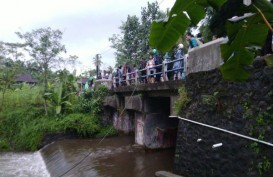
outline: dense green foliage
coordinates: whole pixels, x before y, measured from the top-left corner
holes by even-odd
[[[256,13],[249,17],[239,21],[235,23],[233,22],[227,22],[226,28],[229,40],[227,44],[221,44],[221,52],[224,63],[221,67],[221,71],[225,79],[232,80],[241,81],[245,80],[249,77],[249,73],[245,67],[251,64],[256,55],[255,50],[257,48],[261,48],[265,42],[267,36],[268,28],[264,21],[264,20],[254,7],[257,7],[263,9],[263,12],[267,19],[273,20],[273,5],[266,1],[257,1],[253,2],[253,7],[246,8],[249,12]]]
[[[211,18],[208,23],[210,30],[211,28],[212,33],[218,36],[218,37],[222,37],[227,35],[227,30],[226,32],[225,24],[229,18],[231,18],[234,16],[239,16],[243,15],[244,11],[242,11],[243,3],[243,1],[233,0],[229,0],[216,12],[215,10],[213,14],[211,14]],[[232,9],[234,10],[229,10]]]
[[[211,6],[215,8],[219,8],[226,0],[211,1],[209,0],[200,1],[194,0],[177,0],[171,10],[169,14],[169,18],[158,21],[153,21],[151,28],[151,33],[149,39],[150,45],[164,52],[168,52],[176,43],[178,39],[181,35],[184,35],[190,24],[196,25],[205,17],[206,13],[205,8]],[[187,16],[185,13],[183,12],[187,12]]]
[[[72,64],[78,57],[69,55],[69,59],[59,55],[63,52],[66,52],[65,46],[61,44],[62,32],[58,30],[53,30],[50,28],[43,28],[22,34],[17,31],[17,35],[24,40],[24,44],[14,43],[0,42],[0,150],[36,150],[42,142],[46,135],[62,134],[63,135],[72,134],[76,136],[86,137],[110,135],[116,133],[114,128],[110,126],[103,127],[99,118],[101,112],[103,99],[108,92],[107,88],[103,87],[99,87],[96,91],[82,91],[77,82],[77,78],[65,69],[68,64]],[[25,73],[30,74],[38,81],[38,85],[29,85],[16,83],[16,75]],[[22,52],[24,48],[31,58],[26,59]],[[52,68],[61,69],[54,72]],[[59,64],[64,67],[56,68]]]
[[[191,100],[187,95],[187,92],[185,87],[184,86],[182,87],[178,90],[179,96],[177,100],[174,105],[175,107],[175,112],[177,115],[181,113],[181,112]]]
[[[221,46],[221,52],[224,63],[221,67],[221,71],[225,79],[239,81],[247,79],[249,75],[246,67],[251,64],[256,54],[254,50],[262,47],[267,36],[267,32],[272,25],[273,17],[273,5],[266,0],[253,0],[250,6],[246,6],[241,3],[234,9],[227,9],[231,12],[229,16],[233,16],[243,14],[246,12],[253,13],[249,15],[232,22],[227,23],[226,29],[229,41]],[[177,0],[171,10],[167,20],[156,21],[152,23],[151,33],[149,41],[151,46],[158,48],[159,50],[167,52],[173,47],[181,35],[185,33],[190,24],[196,25],[206,16],[205,10],[209,7],[216,9],[220,9],[227,0],[220,0],[216,1],[206,0],[201,1],[193,0]],[[220,20],[224,21],[226,17],[222,19]]]
[[[13,150],[36,150],[39,146],[43,137],[47,134],[74,132],[79,136],[86,137],[91,137],[96,135],[101,136],[115,134],[115,130],[110,126],[102,127],[100,123],[99,116],[101,109],[103,97],[107,94],[107,90],[105,87],[101,87],[95,92],[84,93],[80,96],[75,95],[77,94],[70,95],[71,109],[66,109],[60,114],[56,114],[54,106],[49,106],[49,115],[44,115],[43,108],[43,99],[41,87],[23,84],[21,89],[11,90],[7,90],[4,107],[0,113],[0,149]],[[83,104],[88,101],[87,105]]]

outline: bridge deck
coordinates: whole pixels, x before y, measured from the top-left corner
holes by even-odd
[[[179,88],[183,85],[184,85],[185,81],[181,80],[177,80],[173,81],[170,81],[155,83],[140,84],[127,86],[122,86],[115,88],[113,88],[113,92],[120,95],[130,95],[135,89],[135,93],[133,94],[140,94],[138,93],[146,94],[150,96],[164,96],[177,95],[177,92]]]

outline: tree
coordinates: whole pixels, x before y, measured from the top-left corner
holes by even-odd
[[[53,30],[49,27],[47,28],[42,28],[25,33],[26,34],[21,34],[20,32],[16,32],[16,33],[19,37],[25,41],[26,48],[25,46],[26,50],[35,62],[42,68],[44,87],[44,93],[46,93],[48,88],[48,76],[51,68],[53,68],[55,64],[61,60],[63,58],[59,56],[62,52],[66,52],[65,47],[65,46],[61,44],[62,35],[63,33],[59,30]],[[47,113],[46,98],[45,100],[45,111],[47,115]]]
[[[110,66],[106,69],[111,73],[113,73],[114,69],[112,66]]]
[[[7,90],[11,88],[11,87],[15,82],[15,78],[16,74],[21,73],[26,70],[25,69],[24,62],[17,60],[21,57],[19,56],[23,56],[21,52],[18,52],[18,48],[22,47],[22,45],[15,43],[8,43],[0,42],[0,91],[2,92],[0,106],[1,110],[4,106],[5,98],[5,94]]]
[[[137,56],[138,56],[139,48],[139,35],[138,37],[140,25],[138,17],[128,15],[127,18],[126,22],[123,22],[121,27],[120,28],[121,32],[123,35],[122,37],[118,35],[114,35],[110,38],[109,39],[112,43],[111,47],[116,49],[116,59],[117,63],[122,65],[123,64],[129,61],[129,62]]]
[[[153,21],[162,18],[167,15],[159,10],[159,6],[157,2],[150,3],[148,2],[146,7],[141,7],[141,17],[139,18],[134,15],[128,15],[127,20],[123,22],[120,28],[121,32],[121,35],[115,34],[109,39],[112,43],[112,48],[116,49],[116,60],[118,65],[122,65],[125,63],[136,64],[142,60],[140,59],[146,55],[150,49],[149,42],[150,27]]]
[[[4,64],[3,63],[5,57],[5,53],[6,51],[4,46],[4,42],[0,41],[0,66]]]
[[[5,62],[6,63],[2,66],[0,66],[1,71],[0,74],[0,90],[2,93],[1,97],[2,102],[0,102],[0,110],[4,107],[5,99],[5,95],[7,90],[11,88],[11,87],[15,82],[15,76],[18,72],[18,68],[15,62],[14,64],[13,61],[9,59],[6,59]]]
[[[16,69],[13,67],[0,67],[1,68],[0,77],[0,90],[2,93],[2,99],[1,97],[2,102],[0,104],[0,111],[4,106],[5,94],[7,90],[11,87],[12,83],[13,85],[15,81]]]
[[[253,0],[250,6],[243,5],[240,9],[240,12],[236,11],[232,11],[236,14],[243,12],[248,12],[252,13],[241,18],[237,21],[228,21],[226,24],[226,29],[229,40],[227,44],[221,44],[221,52],[224,63],[220,69],[224,79],[240,81],[247,79],[250,76],[245,67],[251,64],[255,56],[254,49],[263,45],[267,35],[268,28],[272,30],[273,12],[273,5],[266,0]],[[211,6],[215,9],[219,9],[227,0],[210,1],[210,0],[199,1],[195,0],[177,0],[171,10],[168,20],[162,20],[158,22],[153,22],[151,30],[151,34],[149,39],[150,45],[155,47],[163,51],[167,51],[171,49],[179,37],[184,34],[191,22],[196,25],[205,17],[205,7]],[[187,11],[187,15],[183,13]]]
[[[5,43],[6,48],[8,55],[8,57],[16,61],[21,60],[19,59],[24,59],[24,55],[22,51],[23,47],[25,47],[25,45],[24,44],[16,43]]]
[[[42,69],[43,73],[44,85],[45,92],[47,90],[48,74],[50,69],[54,67],[54,65],[62,59],[59,55],[63,52],[66,52],[65,46],[61,44],[62,35],[63,33],[59,30],[53,30],[49,27],[47,28],[42,28],[25,33],[26,34],[21,34],[20,32],[16,32],[16,33],[19,37],[25,41],[26,48],[25,46],[26,50],[32,58],[32,60],[36,61]]]
[[[17,43],[9,43],[0,41],[0,65],[2,61],[2,63],[7,61],[7,59],[17,62],[17,61],[20,62],[20,59],[24,59],[24,55],[22,51],[22,49],[24,46],[23,44]],[[21,63],[23,63],[22,61]]]
[[[140,36],[141,39],[140,44],[140,48],[141,54],[142,56],[146,54],[149,50],[150,49],[149,42],[150,29],[153,21],[164,18],[166,18],[167,15],[161,11],[159,9],[159,5],[157,1],[156,1],[152,3],[147,2],[147,7],[142,7],[141,10],[141,17]]]
[[[78,56],[74,55],[70,55],[66,58],[60,58],[59,65],[61,66],[59,66],[61,70],[63,70],[67,69],[68,66],[70,66],[74,67],[76,62],[77,62]]]

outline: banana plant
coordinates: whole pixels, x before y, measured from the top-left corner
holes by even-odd
[[[68,77],[66,72],[65,74],[62,70],[59,74],[59,78],[58,83],[52,86],[55,88],[51,89],[53,91],[45,93],[45,96],[50,100],[52,105],[55,107],[55,111],[56,115],[61,114],[67,106],[72,106],[72,104],[69,100],[69,96],[77,94],[73,90],[68,88],[71,86],[71,83],[69,83],[74,81],[70,79],[69,80],[69,75]]]
[[[272,30],[273,18],[273,5],[266,0],[254,0],[244,6],[243,10],[253,14],[235,22],[227,22],[226,26],[229,40],[228,43],[221,46],[221,52],[224,63],[220,69],[222,74],[225,79],[237,81],[242,81],[248,78],[249,74],[245,67],[251,64],[256,55],[253,49],[259,48],[264,44],[267,34],[268,29]],[[179,37],[185,33],[191,23],[197,25],[205,16],[205,8],[210,6],[215,9],[219,9],[227,0],[176,0],[176,1],[170,12],[168,19],[153,22],[149,39],[150,45],[164,52],[169,51],[176,43]]]
[[[249,73],[246,68],[247,66],[252,64],[253,61],[256,56],[256,49],[260,49],[263,45],[267,37],[268,31],[273,23],[273,8],[272,4],[265,0],[261,0],[257,1],[253,1],[249,6],[248,9],[250,13],[244,17],[237,21],[228,21],[226,25],[227,33],[229,41],[225,44],[221,44],[221,53],[224,63],[220,68],[222,74],[224,79],[236,81],[243,81],[249,78]],[[259,9],[263,9],[262,11]]]
[[[180,36],[185,34],[186,31],[191,23],[196,25],[204,18],[206,14],[205,9],[206,7],[211,6],[217,9],[221,7],[227,0],[176,0],[176,1],[169,14],[168,19],[163,19],[152,23],[150,36],[149,37],[149,41],[150,45],[158,49],[163,52],[168,52],[175,44]]]

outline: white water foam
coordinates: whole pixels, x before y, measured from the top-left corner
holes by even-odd
[[[50,177],[50,175],[47,170],[43,159],[39,151],[32,153],[0,153],[0,177]]]

